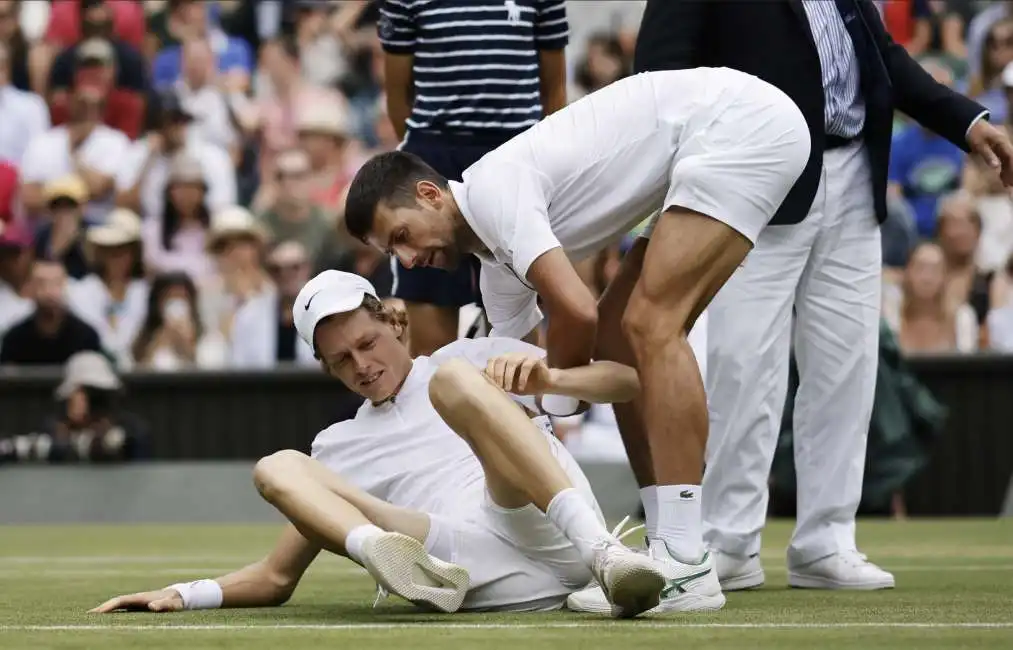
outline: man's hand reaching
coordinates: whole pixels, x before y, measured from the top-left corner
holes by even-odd
[[[515,352],[498,356],[489,360],[484,373],[490,381],[508,393],[516,395],[542,395],[551,390],[553,373],[546,363],[545,359],[523,353]]]
[[[180,593],[173,589],[164,589],[166,590],[143,592],[120,596],[111,599],[93,609],[88,613],[110,613],[118,611],[132,611],[169,612],[181,611],[185,608]]]

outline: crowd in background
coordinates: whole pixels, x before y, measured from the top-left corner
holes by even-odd
[[[399,145],[385,109],[383,53],[377,33],[379,2],[261,1],[0,0],[0,351],[0,365],[60,365],[80,350],[100,351],[119,369],[267,369],[285,363],[314,365],[313,355],[291,327],[291,304],[301,285],[318,269],[337,268],[368,276],[381,292],[389,292],[392,280],[388,259],[345,235],[342,224],[344,192],[359,166],[371,155]],[[898,116],[891,165],[891,217],[884,227],[884,317],[907,352],[1013,350],[1013,201],[994,173],[949,143]],[[993,123],[1007,122],[1013,97],[1013,3],[960,0],[894,0],[879,3],[888,29],[936,78],[976,98],[991,110]],[[642,2],[568,2],[569,44],[567,51],[571,101],[629,74]],[[615,272],[628,241],[581,265],[589,286],[600,291]]]

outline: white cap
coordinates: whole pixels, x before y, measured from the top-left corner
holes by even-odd
[[[376,291],[370,282],[359,275],[335,270],[325,270],[307,282],[300,291],[293,306],[295,325],[300,336],[315,352],[314,337],[315,330],[320,321],[331,315],[350,312],[360,307],[366,295],[377,298]]]

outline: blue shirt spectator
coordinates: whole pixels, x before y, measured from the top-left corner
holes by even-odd
[[[964,154],[960,149],[943,138],[915,125],[904,129],[894,137],[891,153],[889,180],[898,187],[913,209],[918,231],[922,236],[931,237],[935,231],[936,204],[940,196],[959,187]]]
[[[254,69],[254,57],[250,46],[244,40],[229,36],[217,28],[210,28],[207,38],[216,56],[218,72],[224,75],[234,72],[243,72],[248,79]],[[158,54],[153,63],[152,79],[155,90],[165,90],[174,85],[180,78],[182,63],[182,46],[174,45],[165,49]]]

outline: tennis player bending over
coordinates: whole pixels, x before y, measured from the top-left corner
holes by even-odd
[[[315,437],[311,457],[292,450],[280,451],[257,462],[253,476],[260,494],[291,521],[272,552],[260,561],[225,576],[114,598],[93,610],[101,613],[124,609],[157,611],[281,605],[289,599],[304,572],[322,549],[350,558],[365,568],[381,587],[421,606],[447,612],[466,610],[540,611],[561,608],[568,594],[586,587],[593,578],[604,587],[615,617],[631,617],[657,606],[665,581],[658,564],[632,551],[606,530],[598,505],[582,470],[552,433],[546,416],[534,416],[540,394],[564,395],[589,402],[629,401],[640,390],[635,370],[609,361],[566,370],[548,369],[539,348],[514,339],[488,338],[458,341],[429,356],[412,359],[404,342],[405,322],[379,301],[372,286],[361,276],[326,270],[303,287],[295,303],[297,330],[314,349],[325,370],[367,400],[352,420],[336,423]]]

